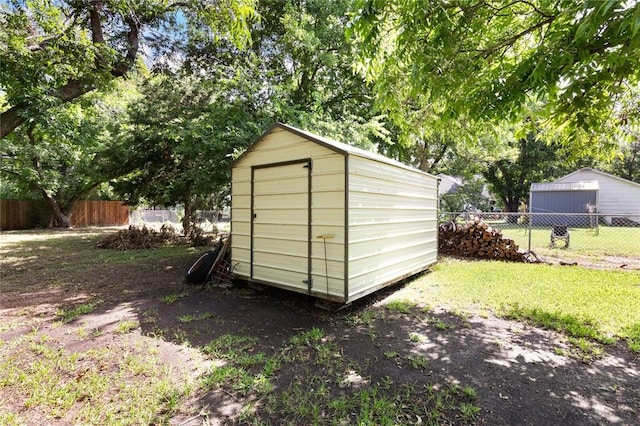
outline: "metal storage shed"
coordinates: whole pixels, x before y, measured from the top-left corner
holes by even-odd
[[[630,220],[638,223],[640,216],[640,184],[632,181],[597,170],[589,168],[583,168],[556,180],[556,183],[563,183],[585,181],[597,181],[599,188],[597,206],[598,214],[608,225],[619,223],[629,223]]]
[[[237,278],[312,295],[325,300],[348,303],[388,285],[424,270],[437,261],[437,178],[382,156],[306,132],[278,122],[260,137],[247,151],[232,163],[231,240],[231,257]]]
[[[533,213],[531,220],[533,225],[556,225],[561,224],[576,227],[590,227],[592,220],[587,216],[571,216],[557,217],[558,213],[574,213],[584,214],[588,213],[587,205],[597,205],[599,189],[598,182],[594,181],[584,182],[548,183],[532,183],[530,191],[530,212]]]

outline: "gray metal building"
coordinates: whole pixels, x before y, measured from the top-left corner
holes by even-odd
[[[598,184],[598,194],[597,209],[600,220],[609,225],[615,225],[632,221],[639,224],[640,210],[640,184],[601,171],[588,168],[583,168],[554,181],[557,183],[563,183],[589,181],[596,181]]]
[[[597,206],[599,199],[599,186],[597,181],[583,181],[579,182],[547,183],[532,183],[530,191],[530,210],[532,214],[532,225],[565,225],[575,227],[590,227],[593,222],[589,216],[558,216],[557,213],[576,213],[585,214],[590,213],[589,206]]]

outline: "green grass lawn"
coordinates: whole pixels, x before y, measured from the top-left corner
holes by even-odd
[[[409,284],[405,291],[417,293],[425,305],[437,304],[460,310],[487,310],[501,316],[532,320],[538,324],[547,325],[554,319],[560,323],[550,327],[573,333],[568,323],[576,322],[592,330],[584,336],[606,341],[610,337],[620,337],[634,340],[640,337],[640,273],[631,271],[612,271],[540,264],[527,264],[485,261],[472,261],[444,258],[434,267],[432,272]]]
[[[559,252],[569,255],[573,253],[588,256],[637,256],[640,251],[640,228],[601,226],[593,229],[579,228],[570,228],[570,245],[568,249],[564,250],[564,241],[559,241],[555,249],[550,249],[550,227],[536,228],[531,229],[531,249],[539,254],[550,254]],[[529,249],[529,230],[525,224],[509,224],[502,222],[488,222],[492,227],[502,230],[503,237],[513,239],[522,249]]]

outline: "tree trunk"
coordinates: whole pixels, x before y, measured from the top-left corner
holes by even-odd
[[[507,223],[513,224],[517,223],[519,216],[518,212],[519,206],[519,200],[507,199],[505,202],[505,206],[507,213]]]
[[[25,121],[25,118],[19,115],[19,113],[25,106],[14,106],[0,114],[0,139],[4,138],[5,136],[9,134]]]
[[[68,102],[77,98],[95,89],[95,85],[93,83],[80,80],[71,80],[66,84],[54,90],[52,94],[62,102]],[[0,114],[0,140],[12,132],[27,119],[19,114],[26,109],[26,105],[17,105],[19,106],[14,106]]]
[[[189,236],[192,229],[193,223],[193,213],[194,215],[191,202],[187,197],[184,201],[184,216],[182,220],[183,232],[185,236]]]
[[[62,228],[71,228],[70,216],[68,216],[68,212],[63,211],[60,206],[56,199],[48,195],[46,191],[42,190],[41,191],[51,214],[51,217],[49,223],[49,227]]]

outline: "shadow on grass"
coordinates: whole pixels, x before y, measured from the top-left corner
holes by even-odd
[[[381,301],[392,289],[366,299],[345,311],[330,313],[313,308],[313,301],[303,296],[276,290],[259,293],[244,289],[225,290],[217,289],[194,293],[160,309],[165,314],[152,326],[144,324],[142,329],[161,334],[179,344],[185,343],[206,353],[206,346],[234,336],[250,342],[233,355],[223,354],[221,364],[205,374],[206,385],[190,402],[208,414],[200,416],[225,421],[239,418],[249,423],[329,423],[334,420],[374,424],[425,421],[436,422],[503,424],[581,424],[632,423],[636,418],[640,378],[633,360],[629,361],[628,351],[620,346],[608,346],[609,355],[588,365],[578,359],[565,356],[570,344],[555,332],[496,318],[465,318],[443,311],[424,311],[412,306],[407,313],[387,309]],[[206,319],[182,323],[176,319],[188,313],[195,317],[204,313],[213,314]],[[315,329],[322,331],[317,341],[300,343],[303,336]],[[140,304],[139,311],[151,308]],[[272,372],[274,362],[279,367]]]
[[[361,300],[342,312],[332,313],[317,309],[309,297],[272,289],[262,292],[239,288],[229,289],[192,287],[184,283],[184,274],[197,255],[191,254],[114,264],[103,260],[93,249],[94,239],[78,240],[76,245],[38,249],[40,243],[10,247],[18,263],[2,285],[0,337],[5,342],[35,331],[54,339],[61,349],[78,352],[114,347],[121,351],[157,349],[172,374],[188,374],[197,381],[193,389],[166,403],[155,414],[159,421],[199,425],[206,419],[223,422],[319,424],[337,422],[369,424],[441,423],[526,424],[632,424],[637,422],[640,388],[637,358],[619,345],[607,347],[609,354],[588,364],[564,355],[570,343],[555,332],[496,318],[466,317],[439,310],[424,310],[412,304],[388,304],[385,298],[398,290],[397,285]],[[78,315],[63,325],[54,313],[62,309],[64,313],[89,304],[92,311]],[[78,405],[97,403],[87,399],[77,401]],[[74,262],[84,262],[85,267],[73,267]],[[130,386],[143,377],[132,377]]]

